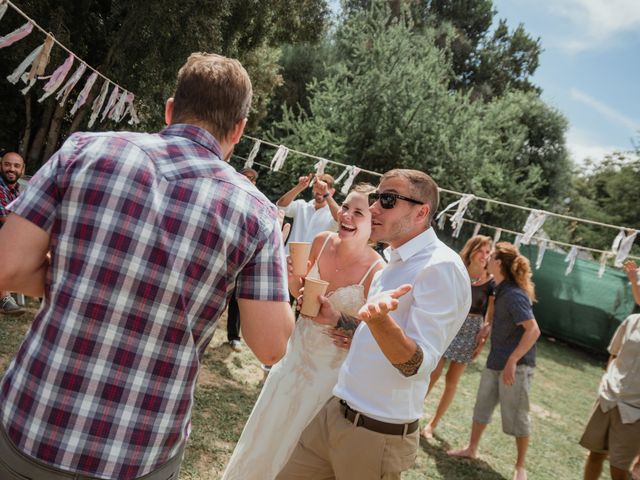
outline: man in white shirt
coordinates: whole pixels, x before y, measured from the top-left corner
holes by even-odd
[[[384,174],[376,192],[370,195],[372,218],[372,240],[388,243],[389,264],[374,276],[366,305],[361,308],[358,320],[334,310],[322,296],[322,308],[316,322],[333,326],[343,333],[345,344],[351,343],[350,351],[342,366],[333,397],[307,427],[288,463],[277,478],[282,479],[400,479],[401,472],[409,468],[415,460],[419,440],[418,423],[431,372],[463,322],[471,303],[470,280],[460,257],[437,238],[429,223],[438,206],[438,187],[429,176],[419,171],[396,169]]]
[[[311,242],[317,234],[323,231],[337,231],[337,214],[340,207],[333,198],[335,192],[333,177],[327,174],[318,175],[311,174],[299,178],[298,183],[275,203],[279,208],[284,211],[285,215],[294,219],[289,238],[289,242]],[[309,201],[295,198],[307,188],[315,176],[315,181],[312,188],[313,194],[313,199]],[[285,249],[288,255],[288,244]]]

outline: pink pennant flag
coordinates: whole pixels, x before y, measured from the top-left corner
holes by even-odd
[[[3,37],[0,37],[0,48],[4,48],[16,42],[29,35],[33,28],[33,24],[29,21],[21,27],[17,29]]]
[[[105,119],[114,105],[117,99],[119,94],[119,90],[118,86],[114,86],[114,88],[112,91],[106,106],[105,107],[102,114],[100,122],[104,122]]]
[[[70,93],[75,86],[86,70],[87,66],[83,63],[81,63],[74,73],[67,81],[63,87],[56,96],[56,100],[60,100],[60,105],[63,107]]]
[[[53,73],[49,78],[49,80],[43,87],[43,91],[46,93],[37,101],[41,103],[58,89],[66,77],[72,66],[74,61],[74,57],[71,53],[67,58]]]
[[[95,122],[99,114],[106,99],[109,87],[109,81],[105,80],[103,84],[100,92],[98,96],[94,101],[92,107],[92,113],[90,119],[88,123],[88,127],[91,128]]]
[[[84,105],[91,90],[96,81],[98,76],[98,72],[93,72],[87,80],[83,88],[77,98],[71,110],[70,109],[70,114],[73,116],[82,105]]]

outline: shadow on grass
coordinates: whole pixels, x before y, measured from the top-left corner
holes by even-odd
[[[560,341],[553,340],[549,338],[543,337],[537,341],[537,355],[547,360],[551,361],[564,367],[579,371],[583,371],[589,366],[601,366],[606,364],[607,356],[603,354],[591,351]]]
[[[444,441],[436,434],[434,439],[430,441],[420,438],[420,448],[430,457],[434,460],[437,469],[443,479],[450,480],[480,479],[487,480],[506,480],[506,478],[493,469],[489,464],[480,459],[468,459],[449,456],[446,452],[452,448],[448,442]]]

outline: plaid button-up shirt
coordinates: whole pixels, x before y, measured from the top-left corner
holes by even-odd
[[[199,359],[212,337],[218,319],[237,280],[237,297],[257,300],[288,301],[285,260],[276,208],[249,182],[221,160],[218,142],[207,132],[191,125],[172,125],[158,134],[110,133],[74,134],[30,182],[30,186],[11,207],[12,211],[50,233],[51,265],[47,274],[44,303],[3,380],[0,392],[1,420],[12,441],[22,452],[58,468],[100,478],[131,479],[151,472],[178,452],[188,436]]]
[[[16,182],[14,186],[10,187],[5,183],[4,179],[0,175],[0,217],[4,217],[8,216],[8,212],[6,208],[11,202],[17,198],[20,193],[20,185]],[[2,225],[0,222],[0,228]]]

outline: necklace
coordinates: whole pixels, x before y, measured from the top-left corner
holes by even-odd
[[[483,277],[476,277],[478,278],[470,277],[470,280],[472,284],[478,283],[482,278]]]

